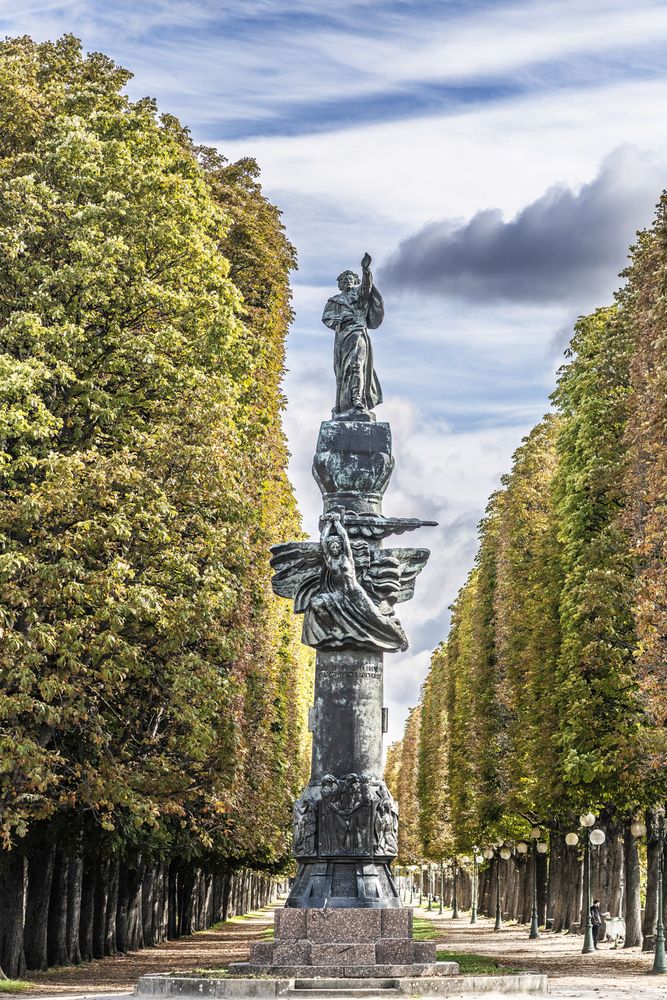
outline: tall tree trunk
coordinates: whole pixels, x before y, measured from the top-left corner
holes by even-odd
[[[222,905],[222,920],[227,921],[229,917],[229,913],[230,899],[232,887],[232,876],[230,872],[226,871],[223,876],[224,880],[223,886]]]
[[[79,926],[79,945],[82,961],[87,962],[92,960],[94,956],[94,928],[95,914],[97,863],[92,857],[86,856],[83,861],[81,900],[81,908]]]
[[[183,866],[179,871],[179,924],[178,929],[179,935],[189,935],[193,929],[193,897],[195,886],[195,876],[192,868]]]
[[[178,900],[178,868],[177,863],[174,859],[169,865],[168,878],[168,917],[167,936],[169,940],[173,940],[177,938],[179,933]]]
[[[115,858],[111,860],[109,867],[109,888],[105,918],[105,955],[113,956],[118,953],[116,938],[116,920],[118,904],[119,874],[120,865],[118,859]]]
[[[144,947],[142,911],[142,890],[145,867],[143,859],[139,857],[135,866],[129,871],[127,880],[129,889],[127,903],[127,942],[128,950],[135,951]]]
[[[626,929],[624,948],[641,946],[642,942],[640,882],[641,877],[639,857],[636,838],[631,833],[630,824],[626,823],[624,831],[624,859],[625,877],[624,900],[624,914]]]
[[[25,893],[25,859],[23,853],[12,851],[0,854],[0,968],[10,978],[20,978],[24,976],[26,968],[23,940],[23,916]]]
[[[157,866],[154,862],[146,866],[142,885],[141,898],[142,903],[141,914],[144,946],[149,947],[156,943],[155,920],[156,870]]]
[[[552,931],[557,932],[571,930],[580,923],[582,904],[582,882],[583,866],[577,850],[567,847],[563,833],[552,836],[552,847],[550,871],[550,893],[553,893],[553,914]]]
[[[93,958],[102,958],[105,954],[105,944],[106,918],[109,895],[109,878],[110,860],[103,858],[97,862],[94,883],[94,907],[93,930]]]
[[[53,844],[46,839],[33,845],[28,855],[28,888],[25,915],[25,924],[24,941],[26,965],[29,970],[44,971],[48,968],[48,922],[49,902],[53,873],[55,849]]]
[[[119,870],[118,895],[116,919],[116,945],[119,952],[124,953],[128,952],[127,937],[128,909],[129,886],[128,885],[128,871],[125,864],[121,863]]]
[[[79,936],[81,919],[83,864],[83,858],[79,848],[69,859],[67,903],[66,945],[67,953],[67,964],[76,965],[82,962]]]
[[[647,870],[646,901],[643,925],[643,950],[652,951],[654,947],[657,924],[657,903],[659,864],[658,844],[652,835],[654,827],[654,815],[649,811],[646,815],[646,824],[649,835],[647,841]]]
[[[69,859],[63,847],[58,847],[55,852],[54,865],[49,904],[48,917],[47,944],[47,954],[49,966],[62,966],[68,964],[67,937],[68,881],[69,875]]]

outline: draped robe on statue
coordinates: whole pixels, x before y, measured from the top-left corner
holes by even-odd
[[[375,329],[380,326],[384,317],[383,298],[373,283],[370,271],[365,270],[357,298],[345,291],[330,298],[324,309],[322,321],[326,326],[335,331],[334,356],[334,368],[336,379],[336,396],[335,413],[344,413],[359,405],[368,411],[383,401],[381,387],[373,365],[373,354],[368,329]]]

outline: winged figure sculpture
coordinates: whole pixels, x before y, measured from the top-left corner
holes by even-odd
[[[294,542],[272,546],[273,589],[277,595],[293,599],[295,611],[304,614],[303,642],[317,649],[339,649],[347,646],[385,652],[408,649],[407,639],[394,610],[395,604],[413,597],[416,577],[426,563],[429,553],[428,549],[374,549],[363,539],[351,541],[339,513],[333,512],[323,516],[320,542]]]

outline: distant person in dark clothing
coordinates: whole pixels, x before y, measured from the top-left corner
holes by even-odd
[[[590,909],[593,942],[595,950],[598,950],[598,937],[602,921],[602,917],[600,909],[600,899],[594,899]]]

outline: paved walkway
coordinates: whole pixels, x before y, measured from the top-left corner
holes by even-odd
[[[171,971],[191,971],[216,968],[247,959],[251,942],[262,938],[267,927],[273,924],[273,907],[268,907],[258,913],[235,918],[213,929],[136,952],[97,960],[77,966],[52,969],[45,973],[28,973],[26,977],[35,988],[21,993],[20,997],[51,996],[63,1000],[67,997],[86,997],[90,1000],[98,994],[127,993],[133,990],[140,975]],[[4,998],[0,980],[0,997]]]
[[[667,1000],[667,977],[655,977],[647,975],[652,965],[653,957],[637,948],[615,949],[610,945],[601,944],[598,952],[585,956],[581,954],[582,937],[578,935],[544,933],[535,941],[528,940],[528,927],[510,923],[497,932],[493,931],[494,920],[480,917],[475,925],[469,924],[469,914],[464,913],[458,920],[451,919],[451,911],[439,918],[438,913],[416,908],[414,912],[433,920],[439,932],[440,946],[454,952],[470,952],[492,956],[500,963],[524,970],[546,973],[549,977],[551,994],[564,1000],[575,998],[585,1000],[635,1000],[636,996],[648,1000]]]
[[[493,931],[493,921],[482,918],[472,927],[466,914],[454,922],[448,912],[442,917],[416,908],[416,913],[432,919],[438,931],[440,947],[456,952],[471,952],[492,956],[500,963],[528,971],[546,972],[550,977],[550,993],[561,1000],[667,1000],[667,977],[647,976],[653,957],[636,949],[618,950],[603,944],[597,954],[581,956],[582,937],[545,933],[535,942],[528,941],[528,928],[508,925],[498,932]],[[247,957],[251,941],[261,939],[273,920],[273,908],[268,908],[255,914],[233,919],[217,928],[125,956],[107,958],[83,965],[29,975],[34,988],[21,996],[53,997],[57,1000],[92,998],[110,994],[129,995],[141,975],[170,971],[191,971],[221,967]],[[494,1000],[494,994],[484,994],[485,1000]],[[511,1000],[511,995],[503,994],[503,1000]]]

